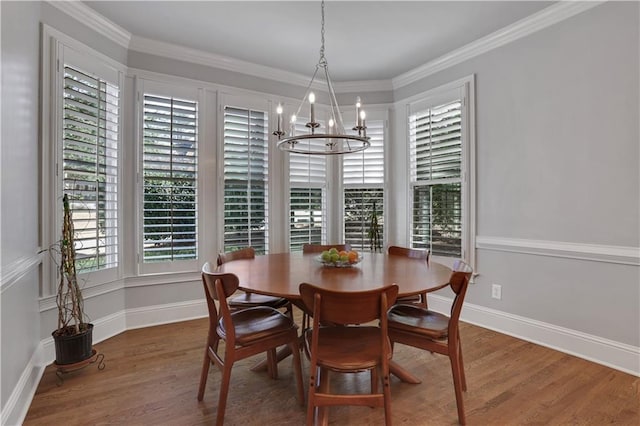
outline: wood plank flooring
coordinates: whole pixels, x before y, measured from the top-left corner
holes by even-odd
[[[56,386],[55,368],[51,365],[46,368],[23,425],[198,425],[215,423],[220,374],[212,365],[203,402],[196,399],[207,331],[207,319],[202,319],[128,331],[95,345],[96,349],[105,355],[106,368],[100,372],[95,364],[65,375],[62,386]],[[475,326],[461,323],[461,334],[468,387],[465,397],[467,423],[471,425],[601,425],[605,424],[640,425],[640,403],[639,378],[587,361]],[[406,384],[392,378],[392,414],[395,425],[457,425],[457,413],[450,366],[447,358],[397,344],[393,358],[423,381],[417,385]],[[261,355],[236,364],[233,369],[225,420],[225,425],[304,425],[305,409],[296,402],[294,380],[290,357],[279,364],[279,379],[271,381],[265,372],[251,372],[249,368]],[[329,410],[329,422],[333,425],[384,425],[384,410],[365,407],[336,407]],[[356,374],[341,380],[337,375],[332,382],[338,389],[349,392],[368,389],[369,374]],[[303,375],[309,366],[303,355]]]

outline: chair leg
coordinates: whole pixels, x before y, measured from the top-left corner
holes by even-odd
[[[290,301],[285,307],[285,313],[293,322],[294,320],[293,307]]]
[[[456,350],[449,355],[451,364],[454,385],[457,407],[459,422],[462,426],[466,424],[464,409],[462,382],[460,367],[461,367],[460,361],[458,357],[458,351]]]
[[[297,343],[291,343],[290,346],[293,355],[294,373],[296,377],[298,396],[298,398],[300,405],[304,406],[305,401],[304,394],[304,389],[302,377],[301,358],[300,351],[298,347]]]
[[[316,412],[315,401],[315,396],[316,390],[319,380],[318,376],[320,369],[315,365],[310,366],[309,385],[309,389],[307,405],[307,426],[311,426],[314,424],[315,410]]]
[[[458,355],[460,370],[461,375],[462,387],[463,391],[467,391],[466,377],[464,367],[463,358],[462,354],[461,343],[458,334],[458,350],[459,354]]]
[[[378,379],[379,381],[378,372],[378,367],[376,366],[370,370],[371,389],[371,393],[374,394],[378,393]]]
[[[209,369],[211,362],[209,355],[209,345],[205,349],[204,359],[201,374],[199,389],[198,394],[198,398],[197,396],[198,401],[202,401],[204,395]]]
[[[329,393],[330,387],[330,374],[328,369],[324,368],[320,368],[320,373],[319,375],[320,379],[319,388],[319,392],[325,394]],[[324,426],[328,425],[328,406],[318,406],[318,424]]]
[[[277,359],[276,348],[274,348],[267,351],[267,360],[268,372],[269,376],[273,379],[277,379],[278,377]]]
[[[223,366],[218,407],[216,422],[216,426],[223,426],[225,413],[231,375],[231,371],[233,366],[233,362],[225,362],[224,366]]]
[[[390,379],[390,374],[388,366],[383,366],[382,370],[383,380],[384,409],[385,411],[385,426],[392,426],[391,407]]]

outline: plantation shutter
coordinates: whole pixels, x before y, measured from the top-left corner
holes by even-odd
[[[430,249],[434,255],[461,257],[462,251],[462,101],[456,100],[439,106],[421,110],[409,116],[411,178],[413,187],[412,232],[412,247]]]
[[[144,198],[143,215],[143,257],[145,262],[171,261],[193,259],[197,258],[197,104],[196,101],[144,94],[143,151],[143,194]]]
[[[244,247],[251,246],[260,254],[268,253],[268,117],[266,112],[227,106],[224,109],[224,251],[231,251]]]
[[[115,85],[65,63],[64,68],[63,103],[63,136],[62,157],[63,191],[68,194],[72,212],[75,234],[76,268],[79,273],[118,267],[118,145],[119,117],[119,88]]]
[[[289,158],[290,188],[290,251],[301,251],[304,244],[322,244],[326,239],[326,217],[325,213],[326,207],[325,193],[326,187],[326,157],[321,155],[310,155],[290,153]],[[299,117],[296,124],[296,134],[308,133],[308,129],[303,125],[307,120]]]
[[[374,250],[376,246],[382,248],[384,199],[384,122],[380,120],[368,120],[367,125],[367,134],[370,138],[370,147],[363,151],[343,156],[344,204],[344,230],[345,242],[350,244],[355,250],[364,251]],[[376,233],[375,228],[380,239],[376,243],[375,239]],[[372,227],[372,221],[377,222],[377,227]]]

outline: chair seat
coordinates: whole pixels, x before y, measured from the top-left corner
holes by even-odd
[[[420,295],[410,295],[412,296],[408,296],[398,297],[396,301],[398,303],[403,303],[401,304],[408,303],[420,303],[422,300]]]
[[[390,330],[393,329],[405,331],[415,334],[422,335],[431,339],[443,339],[447,337],[448,333],[449,318],[445,315],[425,309],[415,305],[403,304],[392,306],[388,313],[388,326]]]
[[[275,309],[268,307],[254,307],[232,313],[231,317],[235,327],[235,331],[236,343],[241,346],[256,342],[261,339],[282,333],[286,333],[297,329],[297,327],[290,318]],[[218,324],[217,330],[221,338],[226,340],[226,330],[222,318]]]
[[[253,293],[244,293],[242,294],[228,299],[228,304],[232,309],[247,308],[261,306],[268,306],[276,309],[284,307],[288,304],[288,300],[284,298]]]
[[[326,327],[320,329],[317,356],[318,364],[334,370],[340,371],[369,370],[380,363],[380,329],[376,327]],[[312,330],[307,330],[305,334],[305,342],[307,353],[310,353],[312,334]]]

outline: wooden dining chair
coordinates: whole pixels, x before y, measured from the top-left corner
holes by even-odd
[[[398,343],[449,356],[450,360],[457,406],[459,423],[465,425],[465,416],[462,392],[467,390],[459,331],[459,318],[467,289],[472,273],[472,268],[462,261],[457,261],[454,266],[448,283],[437,288],[450,287],[454,294],[450,317],[413,304],[396,304],[388,311],[388,327],[389,337],[392,343]]]
[[[394,303],[398,293],[398,285],[393,285],[368,291],[352,292],[332,291],[304,283],[298,287],[303,302],[313,313],[313,327],[304,333],[305,349],[310,360],[307,425],[312,425],[317,411],[318,419],[326,414],[324,407],[338,405],[383,406],[385,410],[385,424],[391,426],[391,410],[389,364],[391,356],[391,348],[387,333],[387,320],[386,313],[389,306]],[[371,394],[331,394],[329,387],[329,371],[344,373],[371,371]],[[382,393],[378,393],[378,378],[382,378]],[[376,325],[360,325],[376,320],[380,322]]]
[[[210,364],[214,364],[220,369],[222,374],[216,422],[218,426],[223,424],[232,368],[235,362],[260,353],[267,352],[269,370],[273,379],[277,376],[276,348],[283,345],[288,345],[293,355],[294,372],[297,383],[297,395],[300,405],[304,405],[304,392],[302,378],[299,342],[297,327],[291,318],[271,307],[259,306],[231,312],[227,298],[238,289],[239,281],[235,274],[212,272],[209,261],[202,268],[202,277],[209,314],[209,329],[198,393],[198,401],[203,400]],[[220,340],[224,341],[224,355],[217,353]],[[218,300],[219,310],[215,305]]]
[[[428,266],[430,257],[430,251],[418,249],[408,248],[393,245],[388,247],[388,255],[401,256],[410,258],[424,260]],[[412,303],[425,308],[428,308],[427,297],[427,292],[432,291],[432,290],[425,291],[417,295],[405,296],[398,298],[397,303]]]
[[[351,245],[347,243],[348,244],[303,244],[303,254],[314,253],[321,253],[332,248],[336,248],[339,251],[351,251]]]
[[[307,243],[303,245],[303,254],[318,253],[335,248],[339,251],[351,251],[351,245],[347,243],[345,244],[313,244]],[[302,321],[302,329],[303,331],[309,328],[310,324],[309,317],[307,312],[303,312]]]
[[[259,306],[268,306],[276,309],[285,308],[287,315],[293,320],[292,304],[288,300],[284,298],[258,294],[244,291],[242,294],[232,297],[227,300],[232,311]],[[251,247],[248,247],[225,253],[220,253],[217,258],[217,265],[219,266],[227,262],[242,259],[251,259],[255,258],[255,250]]]

